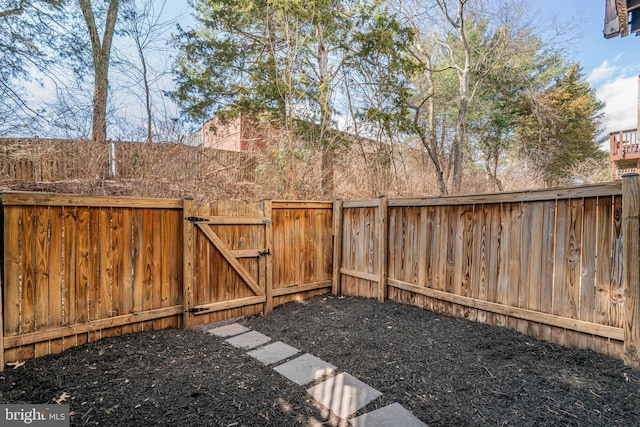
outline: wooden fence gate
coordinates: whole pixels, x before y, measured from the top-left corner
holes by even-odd
[[[184,220],[184,326],[189,327],[217,321],[226,318],[271,311],[271,300],[267,295],[271,287],[269,283],[271,275],[267,274],[270,264],[272,234],[271,219],[267,212],[239,201],[215,201],[193,210],[192,200],[185,199]],[[268,200],[262,207],[270,206]]]

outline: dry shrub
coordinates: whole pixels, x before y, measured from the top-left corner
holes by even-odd
[[[262,132],[259,146],[248,152],[226,151],[174,143],[111,142],[103,144],[85,140],[17,139],[0,139],[0,189],[100,195],[171,198],[193,196],[197,204],[216,199],[235,199],[253,202],[265,198],[323,200],[321,149],[312,137],[292,137],[282,132]],[[438,195],[438,187],[433,167],[425,151],[402,144],[391,145],[364,139],[345,139],[338,135],[332,143],[334,151],[334,196],[349,200],[374,198],[380,195],[391,197],[421,197]],[[543,180],[517,165],[502,167],[500,177],[506,191],[543,187]],[[493,183],[481,169],[466,168],[462,186],[462,193],[490,193],[498,191]],[[574,174],[587,183],[601,181],[608,171],[606,163],[582,164]]]

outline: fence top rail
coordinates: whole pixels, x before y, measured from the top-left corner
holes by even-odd
[[[329,201],[320,201],[298,200],[294,201],[280,200],[273,200],[272,203],[272,209],[333,209],[333,202]]]
[[[595,197],[617,196],[622,194],[622,183],[619,181],[575,187],[540,189],[521,191],[452,196],[438,196],[422,198],[410,198],[388,199],[388,207],[419,206],[436,206],[459,205],[486,204],[539,201]],[[376,199],[371,200],[353,201],[345,201],[343,207],[350,208],[377,207],[380,202]]]
[[[89,196],[65,194],[42,193],[36,192],[0,191],[0,198],[2,205],[9,206],[54,206],[77,207],[119,207],[144,208],[181,209],[183,205],[182,199],[171,199],[149,198],[117,196]]]

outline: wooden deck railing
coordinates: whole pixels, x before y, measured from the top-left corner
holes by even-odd
[[[640,147],[638,143],[637,133],[637,129],[630,129],[610,133],[610,153],[613,158],[617,156],[622,157],[629,153],[640,153]]]

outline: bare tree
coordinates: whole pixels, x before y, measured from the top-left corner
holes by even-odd
[[[114,62],[122,70],[123,80],[133,80],[132,92],[137,92],[142,89],[141,100],[144,106],[146,122],[146,142],[152,142],[154,138],[155,116],[158,104],[165,107],[165,103],[155,103],[153,98],[159,96],[156,86],[167,74],[169,68],[167,64],[160,61],[168,58],[162,53],[166,51],[166,41],[169,29],[176,23],[176,17],[166,20],[163,13],[166,5],[166,1],[145,0],[137,2],[124,2],[121,12],[121,34],[133,42],[136,59],[132,59],[115,51],[116,58]],[[166,115],[166,112],[159,111],[159,115]],[[155,61],[149,61],[155,55]]]

